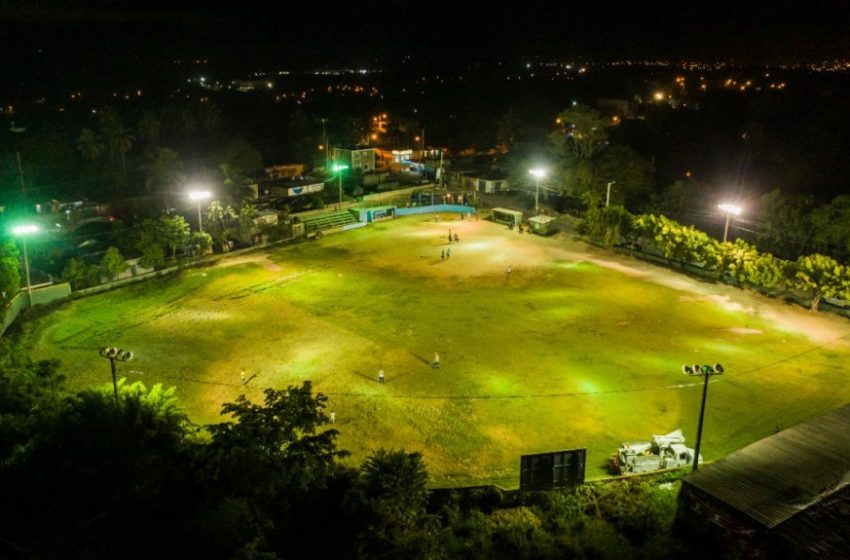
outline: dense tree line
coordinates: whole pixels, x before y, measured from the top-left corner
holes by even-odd
[[[180,408],[172,389],[121,382],[117,404],[109,386],[73,392],[66,389],[57,361],[34,362],[13,352],[9,339],[1,339],[0,358],[0,545],[3,555],[31,558],[332,558],[336,559],[527,558],[618,558],[631,553],[643,558],[685,557],[686,546],[671,531],[676,501],[675,477],[652,482],[631,482],[593,485],[553,493],[505,493],[495,490],[430,493],[426,468],[420,453],[379,449],[358,467],[350,466],[336,443],[338,434],[326,413],[327,397],[313,393],[310,382],[280,390],[265,389],[261,403],[242,397],[222,407],[223,422],[206,426],[193,425]]]
[[[662,215],[646,214],[632,215],[621,206],[597,207],[589,208],[578,231],[600,241],[607,246],[624,245],[660,255],[681,267],[692,266],[715,273],[720,278],[740,286],[768,292],[800,291],[807,295],[811,310],[817,310],[823,298],[850,299],[850,268],[828,256],[816,253],[801,256],[794,261],[780,259],[767,252],[761,252],[754,246],[741,239],[731,242],[720,242],[691,226],[682,225]]]

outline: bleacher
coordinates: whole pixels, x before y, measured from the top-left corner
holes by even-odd
[[[344,210],[303,219],[306,234],[343,227],[346,225],[355,223],[358,221],[351,212]]]

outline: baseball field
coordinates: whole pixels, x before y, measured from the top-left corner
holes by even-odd
[[[340,433],[340,446],[352,452],[352,464],[379,447],[422,451],[434,485],[493,483],[517,486],[520,454],[584,447],[588,448],[588,478],[603,475],[606,459],[620,444],[681,428],[693,447],[702,389],[701,381],[681,374],[682,363],[723,364],[726,371],[709,385],[702,453],[708,462],[781,429],[850,401],[847,362],[850,351],[850,322],[730,287],[701,281],[577,242],[564,232],[547,238],[510,231],[499,224],[426,215],[385,222],[314,241],[233,256],[211,265],[72,301],[24,325],[22,340],[37,358],[58,357],[73,388],[111,383],[108,363],[97,355],[99,347],[110,345],[134,351],[135,359],[120,366],[126,380],[175,386],[181,403],[196,424],[219,422],[221,405],[243,393],[258,401],[265,387],[283,388],[310,379],[316,391],[327,395]],[[458,234],[459,242],[448,244],[448,230]],[[431,368],[435,352],[440,354],[440,369]],[[378,384],[378,370],[384,369],[386,382]]]

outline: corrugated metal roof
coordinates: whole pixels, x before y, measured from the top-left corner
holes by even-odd
[[[850,487],[846,487],[842,490],[837,491],[817,505],[793,517],[776,528],[774,532],[780,539],[781,545],[790,549],[803,549],[813,558],[826,559],[847,558],[850,554]],[[802,554],[788,556],[796,557]]]
[[[850,404],[831,412],[754,443],[711,465],[706,466],[682,479],[687,483],[718,499],[768,528],[774,527],[850,483]]]

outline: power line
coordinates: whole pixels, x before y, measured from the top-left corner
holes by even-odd
[[[661,387],[645,387],[613,389],[600,391],[584,391],[549,393],[537,393],[502,395],[396,395],[384,393],[330,392],[318,391],[322,394],[331,397],[344,397],[390,399],[439,400],[503,400],[557,398],[630,393],[660,390],[675,390],[698,386],[702,386],[702,382],[666,385]],[[741,376],[760,371],[790,361],[799,357],[826,347],[850,336],[849,332],[828,341],[791,355],[736,373]],[[241,383],[229,383],[205,380],[181,376],[161,375],[163,378],[214,386],[229,387],[250,387]],[[260,391],[270,387],[263,387],[256,386],[250,388]],[[713,379],[711,384],[722,379]]]

